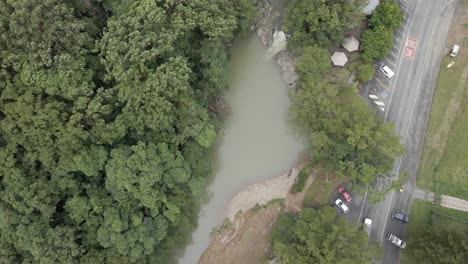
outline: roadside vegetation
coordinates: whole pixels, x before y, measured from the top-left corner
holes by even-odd
[[[338,216],[334,208],[326,207],[319,209],[304,208],[297,216],[287,214],[280,216],[273,228],[271,236],[273,247],[273,255],[281,258],[281,263],[289,263],[293,264],[298,263],[373,263],[380,255],[380,251],[377,246],[367,243],[368,238],[366,233],[361,230],[356,232],[355,227],[344,218]]]
[[[461,28],[456,30],[462,35],[457,43],[462,47],[457,57],[445,57],[441,64],[434,94],[428,126],[426,132],[417,181],[417,185],[425,189],[431,190],[439,194],[444,194],[457,197],[468,200],[468,146],[466,142],[468,142],[468,106],[466,102],[468,95],[468,41],[464,42],[463,36],[468,35],[468,27],[461,25],[456,26]],[[456,63],[450,68],[445,67],[452,61]],[[468,3],[461,4],[468,9]],[[465,15],[465,21],[468,21]]]
[[[431,204],[431,202],[417,200],[413,202],[410,214],[410,220],[407,227],[406,233],[406,237],[409,237],[408,241],[408,248],[402,251],[401,263],[431,263],[438,264],[447,263],[460,264],[465,263],[468,256],[468,213],[446,208]]]
[[[272,234],[273,255],[280,258],[282,263],[333,263],[337,262],[356,263],[371,263],[380,256],[373,244],[368,244],[368,238],[364,231],[359,231],[343,217],[337,217],[336,208],[328,208],[330,194],[341,181],[354,185],[358,189],[373,187],[377,178],[392,169],[395,158],[403,153],[403,148],[394,132],[393,123],[386,122],[359,97],[356,83],[349,82],[349,76],[343,75],[337,70],[331,68],[329,49],[339,43],[348,29],[355,26],[362,20],[362,1],[325,1],[303,0],[290,2],[286,19],[286,28],[293,33],[288,46],[298,57],[296,71],[299,76],[296,93],[292,94],[291,112],[295,115],[298,127],[304,132],[310,146],[311,166],[321,167],[314,181],[305,194],[303,204],[317,209],[304,208],[297,216],[286,214],[280,216],[274,227]],[[370,62],[386,54],[392,43],[392,30],[401,20],[401,13],[394,15],[396,4],[384,1],[385,6],[377,10],[371,19],[372,31],[374,27],[380,27],[385,34],[391,34],[386,38],[382,38],[369,31],[368,41],[364,46],[367,64],[358,64],[358,79],[363,82],[371,78],[374,72]],[[388,15],[394,19],[391,23],[385,20]],[[297,189],[302,190],[300,176]],[[332,15],[323,19],[324,14]],[[379,55],[371,55],[379,51]]]
[[[215,139],[219,121],[215,114],[208,113],[207,108],[226,87],[228,59],[226,48],[238,32],[249,25],[255,10],[251,0],[231,1],[224,0],[214,1],[195,0],[187,1],[134,1],[24,0],[1,1],[0,8],[0,263],[170,263],[174,250],[184,248],[198,216],[198,199],[210,174],[210,147]]]
[[[292,95],[293,104],[291,108],[296,117],[298,126],[304,131],[311,147],[310,155],[314,164],[320,163],[326,171],[333,172],[340,178],[365,185],[372,185],[376,177],[391,170],[394,162],[394,158],[402,154],[403,149],[399,142],[399,138],[393,134],[393,124],[386,122],[368,107],[366,103],[357,95],[357,85],[346,82],[330,82],[323,76],[331,71],[327,47],[332,44],[336,44],[338,40],[331,38],[321,39],[337,32],[335,27],[328,28],[327,22],[316,25],[314,21],[321,20],[316,10],[305,7],[316,2],[312,0],[291,2],[288,8],[286,25],[315,25],[308,28],[292,27],[291,45],[299,54],[296,70],[299,76],[298,83],[298,91]],[[336,9],[354,10],[350,13],[360,12],[362,2],[336,1],[336,3],[321,2],[323,9],[327,9],[331,12]],[[341,21],[341,38],[347,29],[357,24],[359,17],[352,21],[345,15]],[[382,11],[377,14],[387,14]],[[370,71],[364,67],[363,71]],[[354,5],[351,9],[350,4]],[[380,23],[376,20],[375,24]]]

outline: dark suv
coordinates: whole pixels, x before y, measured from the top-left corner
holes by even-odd
[[[392,214],[392,218],[399,220],[404,223],[408,223],[409,219],[409,217],[408,216],[397,212],[393,212]]]

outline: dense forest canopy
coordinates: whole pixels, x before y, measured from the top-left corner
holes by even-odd
[[[208,154],[216,135],[217,120],[207,112],[207,105],[225,88],[228,59],[225,49],[235,34],[247,26],[255,11],[252,1],[208,0],[119,0],[0,0],[0,263],[167,263],[175,248],[184,245],[197,213],[196,199],[202,190],[210,168]]]

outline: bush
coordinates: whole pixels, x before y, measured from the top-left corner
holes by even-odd
[[[294,185],[292,187],[292,192],[294,193],[298,193],[303,191],[305,184],[306,181],[310,171],[310,167],[308,166],[307,166],[301,170],[296,178]]]
[[[298,59],[295,69],[299,76],[311,75],[315,77],[321,76],[323,74],[331,70],[330,56],[328,50],[326,49],[314,46],[306,46]]]
[[[359,61],[361,59],[361,55],[358,53],[354,53],[349,56],[349,60],[352,62]]]
[[[376,59],[380,59],[386,56],[389,52],[393,44],[393,34],[392,30],[383,26],[379,26],[377,27],[366,31],[362,34],[361,41],[361,46],[360,46],[362,53],[362,58],[364,62],[369,63]]]
[[[351,62],[348,67],[348,69],[350,72],[354,72],[354,71],[359,64],[358,62]]]
[[[359,82],[364,83],[370,80],[373,76],[375,71],[372,65],[368,63],[364,64],[361,64],[357,66],[358,72],[357,77],[359,81]]]
[[[372,29],[381,25],[385,27],[393,30],[399,27],[403,17],[402,13],[398,5],[393,1],[386,1],[379,4],[372,14],[372,15],[369,21],[369,25]]]

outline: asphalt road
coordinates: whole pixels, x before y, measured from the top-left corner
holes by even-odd
[[[409,215],[418,166],[437,76],[442,58],[448,51],[448,46],[452,43],[446,43],[447,35],[454,11],[458,0],[409,0],[399,3],[406,15],[401,28],[395,31],[394,47],[389,55],[381,62],[388,65],[395,72],[395,76],[389,81],[378,72],[374,79],[368,85],[367,90],[369,94],[377,95],[385,105],[382,114],[386,120],[395,122],[395,131],[401,138],[401,142],[405,147],[405,154],[396,161],[393,173],[397,174],[404,169],[408,171],[409,181],[405,184],[403,193],[393,191],[389,192],[383,201],[377,204],[367,204],[364,199],[352,205],[350,217],[357,217],[361,223],[364,217],[369,217],[374,220],[370,239],[381,244],[384,252],[382,263],[391,264],[399,262],[399,249],[386,241],[385,235],[390,232],[405,240],[405,225],[392,219],[391,212],[398,211]],[[410,43],[406,42],[408,38],[415,40]],[[412,48],[407,49],[408,44]]]

